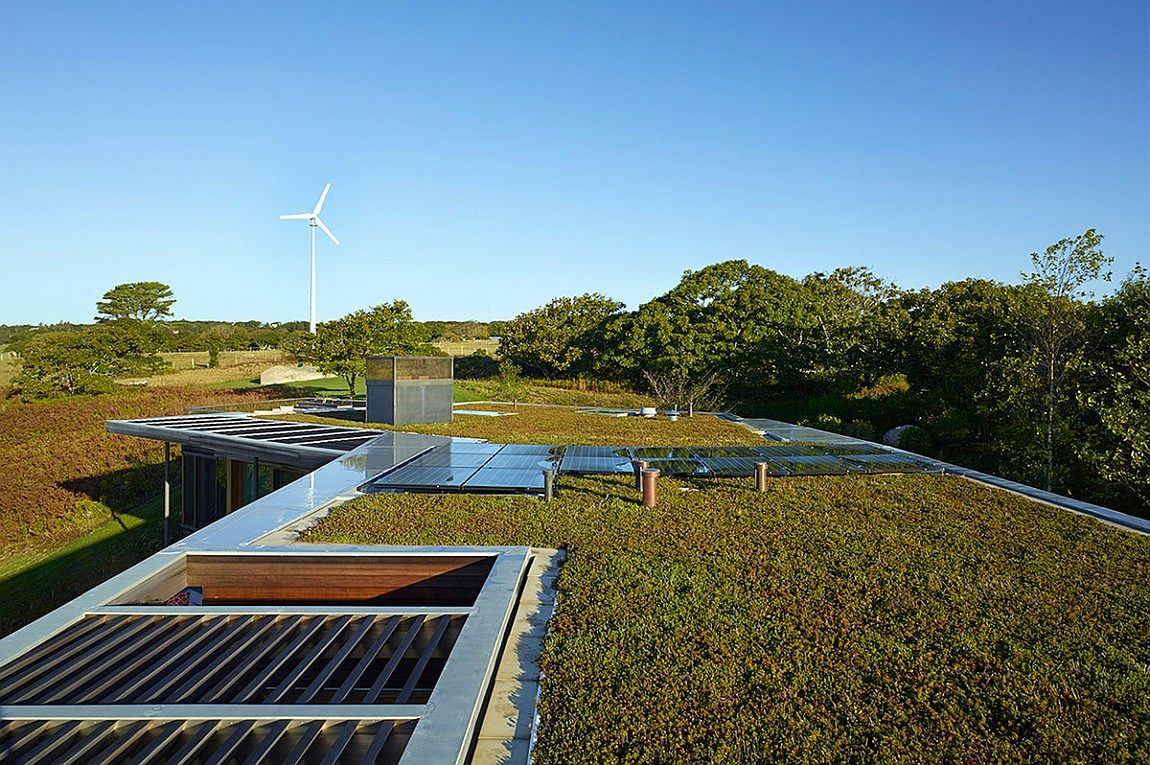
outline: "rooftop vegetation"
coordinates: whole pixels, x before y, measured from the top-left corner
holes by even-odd
[[[614,417],[559,407],[478,404],[468,405],[468,409],[515,412],[508,416],[497,417],[457,414],[451,423],[393,426],[369,423],[367,427],[429,434],[481,438],[500,443],[679,446],[684,445],[764,445],[763,438],[743,426],[707,415],[680,418],[675,423],[661,416],[653,419],[634,416]],[[273,418],[348,425],[347,419],[306,415],[277,415]]]
[[[555,501],[457,495],[371,495],[338,508],[306,536],[305,543],[566,546],[569,555],[558,580],[559,602],[542,655],[543,682],[536,763],[669,762],[1130,762],[1150,760],[1150,539],[955,477],[917,475],[772,479],[765,494],[753,493],[750,480],[661,481],[659,507],[644,510],[629,478],[563,478]]]

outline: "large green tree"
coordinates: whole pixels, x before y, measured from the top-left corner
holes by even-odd
[[[639,307],[638,311],[611,322],[607,332],[610,350],[605,359],[604,370],[641,384],[645,374],[655,374],[676,380],[716,375],[745,389],[774,386],[805,373],[804,364],[796,349],[808,341],[816,326],[807,294],[800,283],[789,277],[743,260],[732,260],[685,272],[678,285],[665,294]]]
[[[133,319],[141,321],[153,321],[172,314],[171,308],[176,301],[169,286],[159,282],[132,282],[118,285],[107,291],[97,305],[97,321],[104,321],[122,319]]]
[[[1143,268],[1136,268],[1117,293],[1105,302],[1103,310],[1110,329],[1107,339],[1107,352],[1097,354],[1090,361],[1093,384],[1083,395],[1086,405],[1100,420],[1100,438],[1084,442],[1084,450],[1104,478],[1124,487],[1137,497],[1145,507],[1150,507],[1150,371],[1150,276]]]
[[[51,332],[37,335],[26,344],[21,355],[21,370],[15,381],[25,397],[39,397],[99,393],[109,391],[116,377],[153,375],[166,365],[155,352],[159,341],[154,328],[132,320],[121,320],[92,326],[77,332]]]
[[[587,374],[595,368],[604,350],[604,334],[607,324],[623,308],[623,304],[596,292],[578,296],[555,298],[542,307],[521,314],[502,324],[499,351],[501,357],[510,361],[529,374],[550,378]]]
[[[1020,372],[1034,372],[1043,418],[1042,430],[1045,484],[1048,491],[1055,487],[1055,471],[1056,433],[1063,423],[1058,422],[1066,402],[1073,398],[1066,394],[1065,379],[1075,357],[1081,351],[1088,336],[1086,321],[1088,300],[1092,295],[1087,289],[1092,283],[1111,279],[1107,268],[1113,260],[1100,250],[1103,237],[1091,228],[1080,235],[1063,239],[1047,247],[1045,251],[1031,255],[1034,271],[1022,274],[1027,296],[1018,304],[1017,325],[1029,347],[1030,353],[1019,367]],[[1025,385],[1026,377],[1019,376],[1019,390]]]
[[[336,320],[318,325],[316,334],[303,336],[293,341],[286,350],[297,360],[315,365],[321,372],[343,378],[348,386],[349,394],[354,394],[356,381],[365,374],[365,357],[369,355],[401,355],[436,352],[424,340],[424,331],[412,321],[411,310],[406,302],[398,300],[375,306],[368,310],[359,310]]]

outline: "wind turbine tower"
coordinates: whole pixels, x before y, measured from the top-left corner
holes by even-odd
[[[309,332],[314,335],[316,331],[316,231],[317,225],[328,236],[335,245],[339,245],[339,241],[319,217],[323,205],[330,189],[330,183],[326,183],[313,210],[305,213],[282,215],[278,217],[282,220],[309,220],[310,234],[310,309]]]

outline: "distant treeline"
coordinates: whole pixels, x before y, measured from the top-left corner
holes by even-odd
[[[279,322],[263,322],[255,320],[239,322],[175,320],[161,320],[155,322],[158,352],[209,351],[232,351],[283,348],[308,330],[307,321]],[[500,322],[456,321],[412,322],[428,342],[444,341],[455,342],[473,339],[487,339],[492,333],[490,326],[498,326]],[[19,353],[29,340],[38,335],[49,333],[78,333],[91,328],[94,324],[59,323],[48,325],[0,325],[0,348]]]
[[[1033,269],[1014,285],[976,278],[947,283],[935,289],[904,290],[860,267],[795,278],[737,259],[686,272],[677,287],[628,313],[619,302],[598,294],[559,298],[502,324],[500,356],[533,377],[621,380],[656,394],[666,406],[735,406],[741,413],[773,416],[876,439],[893,426],[916,425],[902,445],[959,463],[1133,512],[1150,514],[1150,330],[1150,278],[1137,267],[1111,295],[1096,301],[1087,288],[1110,277],[1099,234],[1091,230],[1031,255]]]

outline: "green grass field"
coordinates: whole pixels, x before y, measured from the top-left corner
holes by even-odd
[[[0,635],[4,635],[78,596],[92,587],[133,565],[162,547],[163,535],[162,495],[128,511],[113,514],[104,506],[99,510],[107,519],[84,534],[58,547],[20,552],[9,550],[0,562]],[[172,534],[177,532],[180,509],[180,491],[177,485],[172,492]]]
[[[955,477],[890,475],[771,479],[766,495],[754,493],[751,480],[660,480],[660,503],[643,509],[630,478],[562,478],[553,503],[523,497],[375,494],[341,506],[307,535],[305,542],[413,545],[525,545],[568,548],[558,582],[558,603],[541,659],[543,678],[536,763],[924,763],[1075,763],[1150,762],[1150,539]]]

